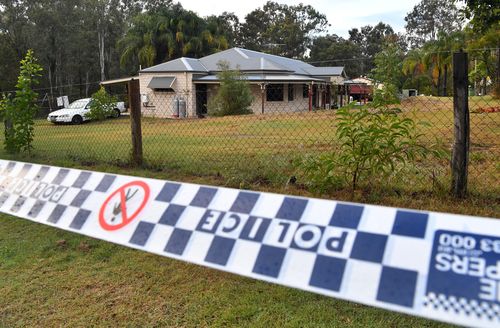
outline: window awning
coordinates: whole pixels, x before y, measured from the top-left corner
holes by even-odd
[[[172,89],[172,86],[176,78],[177,77],[153,77],[148,85],[148,88],[153,89]]]

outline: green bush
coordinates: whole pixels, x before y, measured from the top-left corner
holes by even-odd
[[[311,155],[299,161],[299,168],[306,180],[306,184],[314,191],[321,193],[350,186],[353,191],[357,189],[359,182],[363,180],[380,181],[394,175],[408,163],[414,161],[417,156],[425,157],[432,151],[418,143],[419,136],[414,121],[408,118],[404,118],[399,115],[400,109],[387,105],[396,100],[393,96],[392,89],[381,90],[375,97],[373,104],[356,108],[349,106],[339,109],[337,113],[338,122],[336,133],[340,146],[338,150],[316,156]]]
[[[97,92],[92,95],[92,100],[90,104],[90,109],[86,116],[88,119],[95,120],[103,120],[114,115],[115,114],[116,104],[118,100],[116,97],[109,95],[102,86]]]
[[[218,75],[220,82],[217,94],[208,102],[208,115],[213,116],[240,115],[253,113],[250,108],[253,98],[249,84],[244,78],[239,70],[231,70],[227,62],[219,62],[218,65],[221,71]]]
[[[38,79],[41,75],[42,68],[38,63],[33,51],[29,50],[24,58],[21,62],[20,72],[16,86],[16,91],[13,97],[4,96],[0,101],[0,110],[5,126],[5,136],[4,145],[7,152],[12,153],[18,153],[22,151],[30,152],[32,148],[32,143],[34,136],[34,117],[38,111],[39,107],[36,103],[38,95],[32,88],[39,83]]]

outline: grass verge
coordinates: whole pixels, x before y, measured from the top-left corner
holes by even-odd
[[[196,327],[214,326],[269,327],[439,327],[447,325],[418,318],[343,301],[249,279],[133,250],[0,214],[0,326],[10,327],[41,326],[45,327],[62,326],[118,326],[141,327],[145,326]]]
[[[433,327],[446,326],[438,323],[252,280],[148,254],[32,223],[0,214],[0,326],[158,326],[187,327],[209,326],[306,327],[412,327],[416,326]],[[37,120],[34,157],[16,158],[27,161],[108,172],[164,179],[308,196],[312,196],[300,183],[289,185],[285,182],[293,172],[291,162],[296,155],[327,150],[334,146],[334,115],[330,112],[281,116],[227,118],[196,121],[145,120],[143,126],[147,169],[136,169],[125,166],[130,146],[129,122],[126,118],[78,126],[53,126]],[[348,191],[339,191],[329,194],[328,198],[400,207],[493,217],[499,217],[500,210],[498,153],[499,113],[473,115],[472,164],[471,178],[476,188],[466,200],[456,200],[448,196],[446,175],[431,180],[429,175],[409,176],[387,188],[365,189],[353,195]],[[434,106],[444,108],[427,116],[424,106],[419,113],[407,112],[432,124],[422,129],[430,143],[438,136],[445,145],[450,143],[451,116],[448,103],[439,99]],[[419,163],[420,166],[445,170],[447,162]],[[1,149],[0,157],[9,158]]]

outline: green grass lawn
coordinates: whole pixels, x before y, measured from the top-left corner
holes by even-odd
[[[176,120],[144,118],[142,127],[144,156],[148,167],[161,170],[174,170],[181,174],[204,176],[222,176],[225,180],[244,185],[262,181],[277,186],[284,184],[297,171],[292,163],[308,154],[337,149],[338,143],[335,137],[336,122],[335,111],[318,111],[310,113],[277,114],[201,119]],[[67,125],[54,125],[42,119],[36,121],[34,147],[34,158],[54,163],[67,160],[90,164],[95,163],[108,163],[122,165],[128,161],[131,147],[130,122],[126,116],[119,119],[100,122],[90,122],[79,126]],[[500,113],[473,113],[481,108],[500,106],[500,102],[489,97],[471,97],[471,121],[470,190],[490,197],[499,193],[500,168],[498,160],[500,156]],[[452,98],[416,97],[406,101],[401,105],[404,115],[427,125],[419,124],[420,142],[428,145],[438,144],[449,152],[453,141],[453,121]],[[449,160],[420,160],[410,165],[410,172],[398,181],[392,181],[391,187],[412,192],[418,190],[431,191],[436,182],[447,185],[450,178]],[[1,149],[0,157],[8,156]]]
[[[386,327],[445,326],[438,323],[256,281],[152,255],[69,233],[0,214],[0,326],[182,326],[335,327]],[[115,173],[300,195],[313,196],[300,181],[294,185],[286,185],[287,179],[296,172],[292,162],[305,154],[335,149],[335,111],[319,111],[311,113],[217,118],[200,120],[166,120],[144,119],[142,127],[146,168],[134,169],[127,165],[130,148],[130,123],[128,118],[87,123],[80,126],[63,125],[55,126],[43,120],[36,121],[34,151],[31,157],[17,157],[22,160]],[[322,197],[401,207],[493,217],[500,217],[500,163],[500,113],[471,114],[471,145],[470,178],[471,194],[466,200],[455,200],[448,195],[449,163],[445,160],[419,161],[406,174],[388,182],[379,188],[364,188],[353,194],[343,189]],[[419,128],[427,144],[438,143],[449,149],[452,142],[453,117],[450,99],[426,97],[404,102],[402,114],[430,124]],[[471,109],[492,105],[493,99],[482,97]],[[12,158],[6,154],[0,148],[0,158]]]
[[[106,326],[141,327],[145,326],[198,327],[212,326],[281,327],[440,327],[444,324],[317,295],[253,280],[153,255],[6,216],[0,214],[0,327]]]

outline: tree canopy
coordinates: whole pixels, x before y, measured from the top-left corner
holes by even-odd
[[[412,47],[420,47],[426,42],[436,40],[439,33],[451,33],[461,29],[463,19],[460,14],[459,10],[456,6],[454,0],[422,0],[405,17],[407,37],[409,42]]]
[[[446,95],[450,87],[451,51],[461,48],[471,51],[470,58],[475,61],[471,76],[472,82],[499,81],[499,34],[500,9],[497,0],[421,0],[406,16],[406,34],[399,34],[387,23],[381,22],[377,24],[351,28],[346,37],[330,33],[337,27],[329,24],[325,15],[308,4],[289,5],[270,1],[250,12],[242,21],[233,13],[229,12],[203,17],[172,0],[0,0],[0,92],[14,89],[18,69],[17,65],[29,48],[34,50],[44,70],[40,83],[41,94],[60,95],[67,94],[89,96],[97,90],[97,81],[135,74],[141,69],[183,56],[198,58],[235,46],[308,61],[317,66],[344,66],[348,76],[370,75],[375,65],[374,60],[388,40],[392,40],[407,57],[401,64],[405,78],[404,85],[425,88],[436,95]]]
[[[293,58],[302,58],[313,41],[314,34],[325,31],[328,23],[325,15],[318,12],[311,6],[302,4],[289,6],[270,1],[268,1],[264,6],[253,11],[245,17],[245,21],[241,26],[241,45],[245,48]]]
[[[186,10],[179,4],[171,4],[158,10],[144,12],[134,17],[131,26],[123,38],[119,40],[119,48],[122,49],[121,60],[122,68],[129,64],[135,64],[147,67],[154,65],[176,58],[184,56],[191,57],[201,57],[228,48],[228,43],[226,35],[229,31],[209,23],[193,12]]]
[[[334,34],[333,35],[329,35],[317,37],[313,42],[310,53],[310,61],[316,66],[344,66],[346,71],[352,76],[364,75],[363,67],[360,63],[367,60],[363,54],[360,45],[350,40],[347,40]]]
[[[495,26],[498,27],[500,20],[500,4],[498,0],[456,0],[459,2],[465,2],[465,7],[463,11],[466,17],[471,20],[471,24],[473,29],[481,33],[485,32],[490,28]]]

